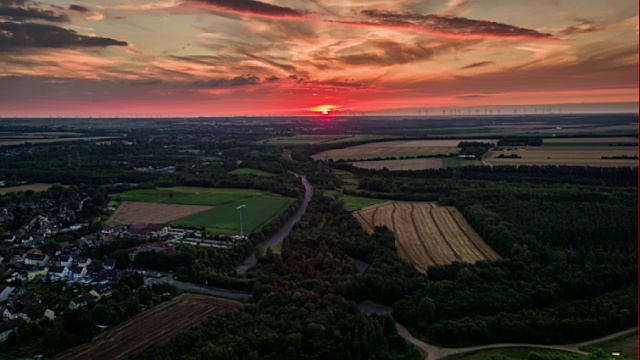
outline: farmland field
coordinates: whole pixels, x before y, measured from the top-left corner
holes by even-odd
[[[294,199],[285,197],[269,195],[265,196],[251,197],[181,218],[170,222],[170,225],[192,227],[203,227],[212,232],[226,235],[239,234],[240,224],[239,212],[236,208],[241,205],[247,205],[243,210],[243,219],[244,233],[247,234],[261,229],[265,225],[285,211],[294,201]]]
[[[162,204],[142,202],[132,202],[126,201],[119,205],[119,206],[106,223],[112,226],[127,224],[138,224],[142,223],[163,224],[181,218],[207,210],[213,209],[211,206],[195,205]]]
[[[52,184],[36,183],[37,184],[19,185],[20,186],[6,187],[0,188],[0,193],[8,193],[28,191],[41,192],[43,192],[51,188]]]
[[[624,156],[628,156],[633,157],[638,155],[638,146],[540,146],[538,147],[530,146],[514,148],[510,151],[493,151],[485,158],[484,162],[491,165],[554,165],[577,166],[638,166],[638,159],[602,159],[603,156],[609,157]],[[522,158],[497,158],[502,154],[508,156],[512,154],[516,154]]]
[[[442,167],[442,158],[422,158],[420,159],[385,160],[373,161],[361,161],[350,163],[353,165],[360,168],[379,170],[386,168],[392,171],[405,170],[441,169]]]
[[[455,207],[442,207],[432,203],[404,202],[395,202],[361,210],[353,213],[367,232],[372,233],[375,226],[386,226],[394,232],[399,255],[402,259],[413,264],[418,271],[425,273],[430,266],[448,264],[456,261],[472,263],[483,260],[499,260],[499,255],[484,242],[468,223],[462,214]]]
[[[150,346],[162,343],[181,332],[213,315],[235,311],[241,307],[240,303],[211,297],[189,294],[180,296],[166,303],[162,304],[131,319],[122,324],[108,330],[89,343],[68,350],[56,357],[56,359],[73,360],[89,359],[96,360],[106,360],[123,359],[143,351]]]
[[[83,137],[49,138],[20,137],[18,138],[13,137],[9,138],[0,138],[0,146],[11,145],[21,145],[27,143],[35,144],[46,143],[62,142],[69,141],[81,141],[79,140],[91,141],[107,139],[117,139],[112,136],[110,137]]]
[[[587,138],[576,137],[574,138],[548,138],[543,140],[543,145],[546,146],[608,146],[608,144],[638,144],[638,139],[633,137],[609,137]]]
[[[210,188],[184,187],[174,187],[169,188],[134,190],[123,193],[112,195],[112,198],[119,201],[130,201],[173,204],[194,205],[203,205],[216,206],[228,204],[236,201],[252,197],[271,195],[263,191],[251,189]]]
[[[411,156],[432,155],[458,153],[460,149],[457,147],[461,140],[455,139],[453,140],[412,140],[379,142],[361,145],[340,149],[334,149],[322,152],[314,155],[314,159],[321,160],[329,159],[338,160],[363,160],[377,158],[397,158],[403,156]],[[463,139],[469,141],[496,142],[496,140]]]
[[[269,144],[278,145],[300,145],[305,144],[309,145],[314,144],[328,144],[344,142],[365,141],[385,138],[385,136],[369,135],[296,135],[297,136],[271,138],[265,141]]]

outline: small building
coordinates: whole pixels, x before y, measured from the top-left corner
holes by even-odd
[[[11,286],[0,286],[0,302],[3,302],[7,300],[12,296],[14,295],[16,288]]]
[[[48,273],[49,269],[48,267],[40,268],[36,267],[29,270],[27,270],[27,280],[32,281],[38,277],[46,277]]]
[[[110,297],[112,293],[114,290],[113,286],[110,284],[102,284],[104,285],[99,285],[94,288],[89,292],[91,295],[100,299],[104,297]]]
[[[77,309],[86,306],[89,302],[94,300],[94,298],[91,294],[87,293],[85,293],[71,300],[69,304],[69,308],[73,309]]]
[[[73,258],[69,255],[64,255],[60,254],[53,257],[51,261],[54,266],[61,267],[70,267],[73,263]]]
[[[48,265],[49,260],[49,256],[45,254],[40,254],[30,253],[32,254],[27,254],[25,258],[24,259],[24,263],[27,265],[32,265],[42,267]]]
[[[114,259],[106,259],[102,264],[103,268],[106,270],[112,270],[114,269],[116,264],[116,260]]]

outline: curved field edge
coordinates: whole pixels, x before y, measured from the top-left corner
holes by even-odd
[[[112,328],[95,338],[92,342],[68,350],[53,358],[59,360],[77,360],[86,359],[101,360],[122,359],[143,351],[150,346],[159,344],[214,315],[227,312],[235,311],[241,308],[242,304],[234,301],[207,296],[190,294],[183,294],[170,301],[146,311],[123,323]]]
[[[235,202],[191,215],[172,221],[169,225],[181,226],[195,228],[206,228],[208,231],[226,235],[240,234],[240,211],[236,208],[241,205],[246,205],[242,210],[244,234],[259,231],[271,221],[279,216],[290,206],[296,201],[292,198],[277,196],[260,196],[256,197],[246,198]]]

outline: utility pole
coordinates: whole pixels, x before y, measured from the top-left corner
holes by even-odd
[[[240,235],[242,239],[243,237],[243,213],[242,209],[247,206],[244,204],[239,206],[236,209],[240,211]]]

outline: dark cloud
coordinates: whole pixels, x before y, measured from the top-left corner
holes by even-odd
[[[580,25],[571,25],[566,27],[558,32],[557,36],[563,37],[568,36],[591,33],[603,30],[606,27],[593,24],[582,24]]]
[[[74,31],[51,25],[28,23],[0,22],[0,50],[27,48],[66,48],[89,47],[126,46],[128,43],[109,38],[81,35]]]
[[[359,13],[368,20],[359,22],[339,22],[346,25],[361,26],[369,27],[372,26],[402,29],[409,29],[436,35],[467,38],[517,38],[540,39],[548,39],[552,38],[552,34],[542,33],[535,30],[523,28],[506,24],[482,20],[476,20],[460,17],[448,16],[433,14],[420,14],[408,12],[397,12],[386,10],[363,10]]]
[[[84,6],[73,4],[72,4],[69,6],[69,10],[81,13],[88,13],[92,12],[92,9],[89,8]]]
[[[205,88],[220,88],[235,87],[253,85],[258,85],[261,81],[257,76],[253,75],[241,75],[236,77],[228,79],[225,78],[213,79],[205,81],[198,81],[193,83],[194,87]]]
[[[230,12],[242,14],[247,14],[257,16],[279,18],[299,18],[304,17],[306,13],[302,11],[286,7],[271,4],[255,0],[192,0],[191,2],[211,9],[226,12]]]
[[[460,69],[469,69],[487,66],[496,63],[493,61],[484,61],[480,62],[472,63],[472,64],[461,67]]]
[[[0,0],[0,7],[22,6],[26,5],[28,1],[26,0]]]
[[[490,96],[484,95],[458,95],[460,96],[456,96],[456,98],[463,99],[471,99],[482,98],[486,98]]]
[[[66,22],[70,20],[66,14],[59,14],[51,10],[44,10],[32,7],[26,8],[9,6],[14,4],[20,5],[25,3],[17,2],[5,1],[5,3],[0,4],[0,19],[4,19],[12,21],[39,20],[54,22]]]

